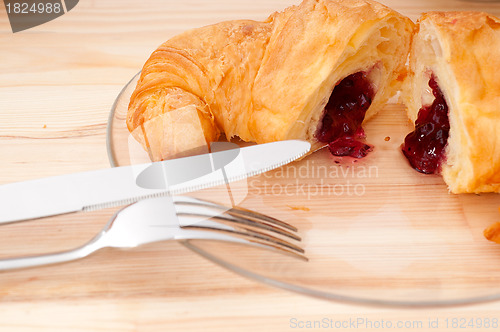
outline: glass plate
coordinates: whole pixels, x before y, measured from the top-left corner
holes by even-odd
[[[500,299],[500,244],[491,243],[484,238],[482,230],[499,219],[500,196],[495,194],[467,195],[451,195],[439,176],[422,175],[411,169],[400,151],[400,144],[411,128],[402,105],[388,104],[365,128],[369,142],[375,146],[374,151],[361,161],[334,159],[325,148],[306,158],[265,174],[231,184],[230,192],[226,187],[210,188],[190,195],[229,204],[228,195],[241,206],[274,216],[296,226],[303,238],[302,244],[310,261],[306,262],[268,251],[210,242],[186,242],[187,247],[218,264],[240,274],[274,286],[326,299],[359,303],[404,306],[431,306],[454,305]],[[148,161],[142,150],[129,135],[125,122],[128,103],[137,81],[138,75],[126,85],[113,106],[108,125],[108,151],[111,164],[115,166]]]

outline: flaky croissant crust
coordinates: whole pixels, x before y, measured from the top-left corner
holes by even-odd
[[[161,45],[146,62],[130,102],[127,120],[128,129],[148,151],[153,160],[172,158],[190,147],[183,141],[215,141],[222,134],[229,138],[237,136],[243,140],[261,143],[292,138],[306,139],[314,143],[314,135],[322,116],[324,107],[335,85],[343,78],[355,72],[377,69],[373,83],[377,94],[365,118],[370,118],[398,88],[396,79],[403,70],[409,48],[413,25],[411,21],[385,6],[370,0],[305,0],[301,4],[273,14],[263,22],[244,20],[225,22],[184,32]],[[191,126],[186,122],[188,118],[196,122]]]
[[[429,72],[433,73],[446,99],[449,108],[450,134],[445,154],[446,159],[442,166],[442,174],[452,193],[500,192],[500,74],[500,19],[482,12],[429,12],[422,15],[417,24],[417,30],[410,55],[410,71],[403,89],[405,104],[407,105],[410,119],[414,122],[423,102],[422,97],[427,86]]]

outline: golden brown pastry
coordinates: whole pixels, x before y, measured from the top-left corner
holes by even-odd
[[[441,173],[451,192],[462,193],[500,192],[500,20],[485,13],[473,12],[430,12],[422,15],[417,25],[417,33],[414,38],[410,55],[410,72],[405,83],[404,98],[411,121],[416,122],[415,131],[407,136],[403,147],[403,151],[414,168],[425,173]]]
[[[495,242],[500,244],[500,222],[495,222],[497,223],[492,224],[486,228],[483,232],[485,238],[490,241]]]
[[[483,234],[486,239],[490,241],[495,242],[500,244],[500,222],[497,222],[490,225],[485,229],[484,228]],[[499,211],[500,213],[500,209],[499,207]]]
[[[204,145],[217,140],[222,133],[228,138],[237,136],[243,140],[261,143],[289,139],[303,139],[312,142],[316,148],[330,143],[332,152],[356,155],[365,153],[366,145],[357,143],[355,139],[362,136],[361,123],[375,114],[398,89],[398,78],[402,74],[409,50],[413,24],[409,19],[378,3],[367,0],[305,0],[301,4],[273,14],[264,22],[244,20],[225,22],[188,31],[171,39],[159,47],[144,65],[140,79],[130,101],[127,119],[128,129],[147,151],[153,160],[167,159],[196,151]]]

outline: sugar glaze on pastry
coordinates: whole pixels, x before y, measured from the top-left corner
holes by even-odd
[[[403,94],[409,117],[416,125],[415,131],[407,136],[403,148],[405,154],[414,168],[425,173],[441,173],[451,192],[462,193],[500,192],[500,20],[485,13],[475,12],[430,12],[422,15],[417,25],[417,33],[414,38],[410,56],[410,72],[404,85]]]
[[[376,2],[367,0],[305,0],[301,4],[273,14],[263,22],[245,20],[229,21],[184,32],[161,45],[146,62],[129,105],[127,124],[129,130],[148,152],[152,160],[161,160],[194,153],[224,134],[227,138],[238,137],[244,141],[260,143],[289,139],[302,139],[312,142],[315,150],[332,142],[334,150],[342,150],[342,140],[356,148],[355,139],[363,136],[361,123],[372,117],[399,88],[398,78],[402,75],[409,50],[413,25],[409,19]]]

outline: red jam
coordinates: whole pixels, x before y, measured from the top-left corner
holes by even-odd
[[[335,87],[325,108],[326,112],[323,118],[321,127],[315,135],[319,142],[327,143],[331,153],[336,156],[350,156],[356,158],[361,158],[366,156],[372,147],[358,140],[365,137],[364,132],[361,127],[362,122],[374,96],[374,91],[369,81],[365,72],[358,72],[345,78]]]
[[[448,116],[448,106],[434,76],[429,79],[429,86],[432,90],[435,99],[431,106],[422,107],[419,111],[418,117],[415,123],[415,131],[407,135],[402,149],[404,154],[413,168],[422,173],[429,174],[434,174],[440,172],[440,166],[444,158],[444,153],[449,134],[450,126]]]
[[[356,158],[362,158],[366,156],[372,150],[371,146],[355,139],[351,137],[347,137],[343,138],[340,138],[328,144],[329,149],[332,155],[339,156],[350,156]]]

